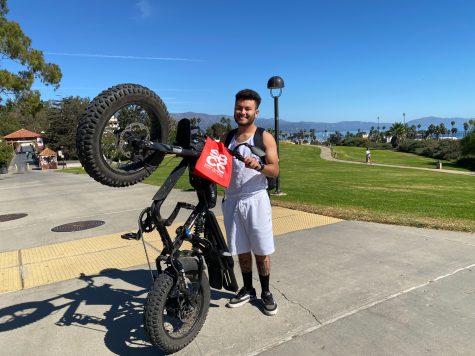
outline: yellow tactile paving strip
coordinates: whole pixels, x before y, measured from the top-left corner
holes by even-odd
[[[107,268],[114,268],[121,269],[145,264],[146,260],[141,241],[129,240],[124,240],[120,238],[121,233],[107,235],[38,247],[0,253],[0,293],[9,292],[76,278],[82,273],[86,275],[96,274]],[[275,236],[291,232],[339,222],[339,219],[278,207],[273,207],[273,227]],[[144,236],[148,246],[158,250],[162,250],[162,244],[157,231]],[[149,247],[148,251],[152,261],[158,252]],[[172,237],[179,224],[175,224],[168,228]],[[220,227],[224,231],[222,215],[217,218]],[[185,244],[183,248],[190,248],[189,244]]]

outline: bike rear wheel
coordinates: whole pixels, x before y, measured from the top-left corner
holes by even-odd
[[[81,118],[77,128],[76,143],[79,159],[87,173],[96,180],[105,185],[116,187],[121,187],[136,184],[148,176],[157,168],[164,158],[164,153],[146,149],[132,143],[131,139],[144,140],[166,143],[168,139],[169,123],[170,117],[164,103],[154,92],[147,88],[136,84],[122,84],[110,88],[99,94],[90,104]]]
[[[179,293],[173,279],[169,274],[165,273],[160,274],[154,283],[152,289],[148,295],[144,312],[144,323],[145,331],[154,346],[167,353],[172,353],[181,350],[193,340],[201,329],[206,319],[209,307],[210,295],[209,283],[206,275],[202,273],[201,286],[198,282],[198,271],[190,271],[186,273],[187,283],[196,295],[196,301],[189,300]]]

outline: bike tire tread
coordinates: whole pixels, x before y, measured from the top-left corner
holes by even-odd
[[[100,149],[99,136],[109,118],[105,114],[113,111],[130,103],[138,102],[150,108],[154,115],[154,119],[159,120],[156,124],[160,126],[161,141],[166,141],[168,138],[168,129],[170,117],[164,103],[154,92],[147,88],[136,84],[121,84],[105,90],[96,97],[89,105],[79,122],[76,134],[76,145],[79,159],[86,172],[97,181],[103,184],[114,187],[123,187],[133,185],[141,181],[147,177],[157,168],[164,158],[164,154],[159,152],[154,153],[152,158],[144,165],[143,169],[131,174],[122,174],[114,171],[103,162]]]
[[[173,278],[167,273],[161,273],[155,281],[153,286],[147,297],[144,313],[144,326],[145,332],[154,346],[168,353],[173,353],[182,349],[192,342],[199,332],[205,323],[209,307],[210,292],[208,279],[204,273],[202,277],[202,282],[203,298],[205,299],[204,310],[200,311],[200,318],[190,333],[179,339],[173,339],[167,336],[162,325],[162,315],[164,306],[167,300],[168,294],[173,286],[174,282]]]

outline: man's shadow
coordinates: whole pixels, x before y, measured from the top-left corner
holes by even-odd
[[[41,301],[26,302],[0,309],[0,332],[6,332],[38,321],[52,314],[61,315],[60,319],[55,322],[55,326],[70,327],[82,327],[100,329],[105,329],[104,344],[111,351],[120,355],[162,355],[159,351],[149,343],[143,328],[143,310],[147,294],[152,284],[150,272],[144,269],[126,271],[115,269],[106,269],[96,275],[90,276],[82,275],[79,279],[87,283],[85,287]],[[233,294],[216,290],[211,290],[211,300],[229,299]],[[88,306],[100,306],[104,306],[105,311],[99,316],[94,314],[95,307],[89,314],[87,310]],[[131,286],[120,288],[116,287],[117,284],[124,285],[123,281]],[[219,305],[211,302],[209,307],[219,307]],[[81,306],[81,312],[77,309]]]

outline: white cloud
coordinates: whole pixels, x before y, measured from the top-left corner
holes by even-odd
[[[76,53],[47,52],[43,53],[47,55],[68,56],[79,57],[96,58],[119,59],[147,60],[152,60],[175,61],[184,61],[199,62],[203,62],[203,60],[190,58],[165,57],[157,57],[135,56],[113,55],[94,54]]]
[[[140,12],[140,16],[141,18],[145,18],[149,17],[153,14],[153,10],[148,0],[141,0],[136,3],[136,5]]]

